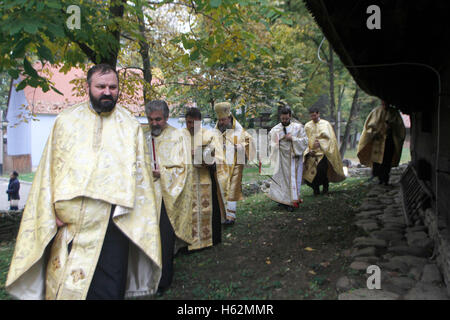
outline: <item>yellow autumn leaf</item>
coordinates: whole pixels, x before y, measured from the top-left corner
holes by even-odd
[[[311,274],[313,275],[316,275],[316,272],[312,270],[311,270],[307,272]]]
[[[309,251],[311,251],[309,252],[316,250],[310,247],[306,247],[305,249],[304,247],[304,250]]]

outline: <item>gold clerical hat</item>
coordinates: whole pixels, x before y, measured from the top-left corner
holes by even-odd
[[[214,109],[216,113],[218,119],[224,118],[230,116],[231,114],[231,104],[228,102],[222,102],[215,104]]]

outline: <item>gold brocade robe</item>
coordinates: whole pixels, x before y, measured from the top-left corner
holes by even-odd
[[[269,133],[271,153],[270,154],[271,165],[274,169],[269,191],[267,195],[270,199],[283,204],[292,206],[296,202],[300,202],[300,195],[303,167],[303,154],[308,145],[308,140],[303,125],[299,123],[291,122],[289,126],[285,127],[286,133],[292,135],[292,142],[284,139],[285,134],[281,123],[275,126]]]
[[[343,165],[334,131],[330,123],[325,120],[321,119],[316,123],[312,120],[305,124],[305,129],[308,139],[308,147],[304,154],[304,164],[303,179],[311,183],[315,178],[317,171],[317,166],[325,154],[329,163],[327,175],[330,182],[339,182],[345,180],[345,175],[343,171]],[[320,148],[315,149],[313,146],[316,139],[319,141]],[[313,156],[307,154],[311,151],[315,151],[315,155]]]
[[[159,168],[160,172],[160,178],[154,179],[158,216],[160,215],[161,206],[163,199],[167,214],[176,235],[179,239],[188,244],[192,243],[192,206],[192,190],[193,186],[192,165],[190,146],[190,136],[185,129],[177,129],[167,124],[159,136],[153,137],[149,126],[147,125],[144,130],[150,156],[152,169]]]
[[[212,183],[210,170],[205,164],[213,164],[207,159],[218,158],[222,158],[221,151],[221,146],[219,142],[218,137],[214,132],[201,127],[201,137],[199,136],[197,142],[191,135],[191,150],[196,153],[197,158],[201,157],[203,159],[193,159],[193,189],[192,212],[192,232],[193,242],[187,249],[194,250],[208,247],[213,245],[212,234],[213,199],[212,188]],[[216,169],[214,178],[216,181],[217,197],[222,218],[224,219],[225,215],[225,207],[223,190],[225,186],[220,186],[220,181],[226,181],[226,179],[218,179],[217,176],[219,174]],[[201,154],[197,150],[201,150]]]
[[[372,167],[374,162],[378,163],[382,163],[383,159],[388,127],[392,127],[392,135],[394,143],[394,154],[391,166],[398,166],[401,156],[403,144],[405,138],[406,132],[403,120],[398,111],[392,108],[385,109],[382,105],[371,111],[365,122],[362,134],[358,144],[357,155],[361,164]]]
[[[219,140],[223,146],[223,150],[224,160],[221,164],[217,165],[217,168],[219,179],[226,179],[225,181],[221,181],[221,185],[227,186],[224,191],[225,201],[238,201],[243,200],[242,187],[242,183],[243,171],[246,161],[252,161],[255,155],[255,148],[252,137],[249,133],[244,130],[237,120],[233,116],[233,122],[232,129],[227,130],[223,133],[218,130],[218,126],[215,127]],[[240,146],[244,152],[236,151],[238,146]]]
[[[149,159],[146,155],[145,139],[140,124],[127,110],[118,105],[110,113],[99,115],[85,102],[63,111],[56,119],[45,148],[31,188],[23,215],[6,284],[7,292],[20,299],[85,299],[88,291],[103,243],[112,205],[116,205],[113,221],[130,240],[126,297],[135,297],[153,294],[157,288],[161,274],[161,250],[158,218],[155,205],[154,187],[148,168]],[[57,229],[55,217],[66,224]],[[69,255],[68,246],[72,241],[72,248]],[[49,243],[54,239],[50,248]]]

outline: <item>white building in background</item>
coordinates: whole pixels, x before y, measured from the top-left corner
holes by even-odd
[[[85,96],[79,97],[74,90],[75,85],[69,82],[75,79],[86,79],[83,71],[79,69],[73,69],[66,74],[59,72],[57,68],[46,66],[47,72],[52,73],[51,80],[63,96],[53,91],[44,92],[39,88],[26,87],[23,91],[16,91],[15,87],[21,81],[13,80],[11,87],[6,114],[7,128],[4,134],[6,145],[4,145],[3,172],[9,172],[16,169],[19,173],[34,171],[38,165],[44,148],[56,117],[62,110],[89,99]],[[127,98],[127,107],[133,112],[140,123],[146,124],[147,120],[144,109],[142,96]],[[169,124],[177,128],[185,127],[184,119],[169,118]],[[41,65],[35,65],[35,69],[40,70]]]
[[[51,114],[40,114],[36,117],[38,121],[31,121],[30,130],[29,129],[30,135],[29,143],[31,146],[30,150],[31,152],[31,159],[33,172],[38,165],[47,140],[50,133],[52,127],[57,115]],[[185,127],[183,123],[177,118],[170,118],[168,122],[174,127],[179,128]],[[145,124],[148,122],[146,117],[136,117],[140,123]],[[22,136],[24,141],[26,140],[24,136]],[[9,147],[9,141],[8,143],[8,149]]]

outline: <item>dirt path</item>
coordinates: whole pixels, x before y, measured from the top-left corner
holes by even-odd
[[[172,287],[161,299],[337,299],[335,284],[338,277],[350,274],[348,252],[354,238],[360,235],[361,230],[354,226],[354,211],[360,203],[367,189],[363,182],[367,179],[348,179],[340,184],[332,185],[329,196],[313,197],[310,189],[304,185],[304,202],[300,208],[293,212],[288,212],[261,194],[250,197],[238,204],[238,220],[234,226],[224,228],[220,245],[197,252],[178,255],[175,260],[175,273]]]

